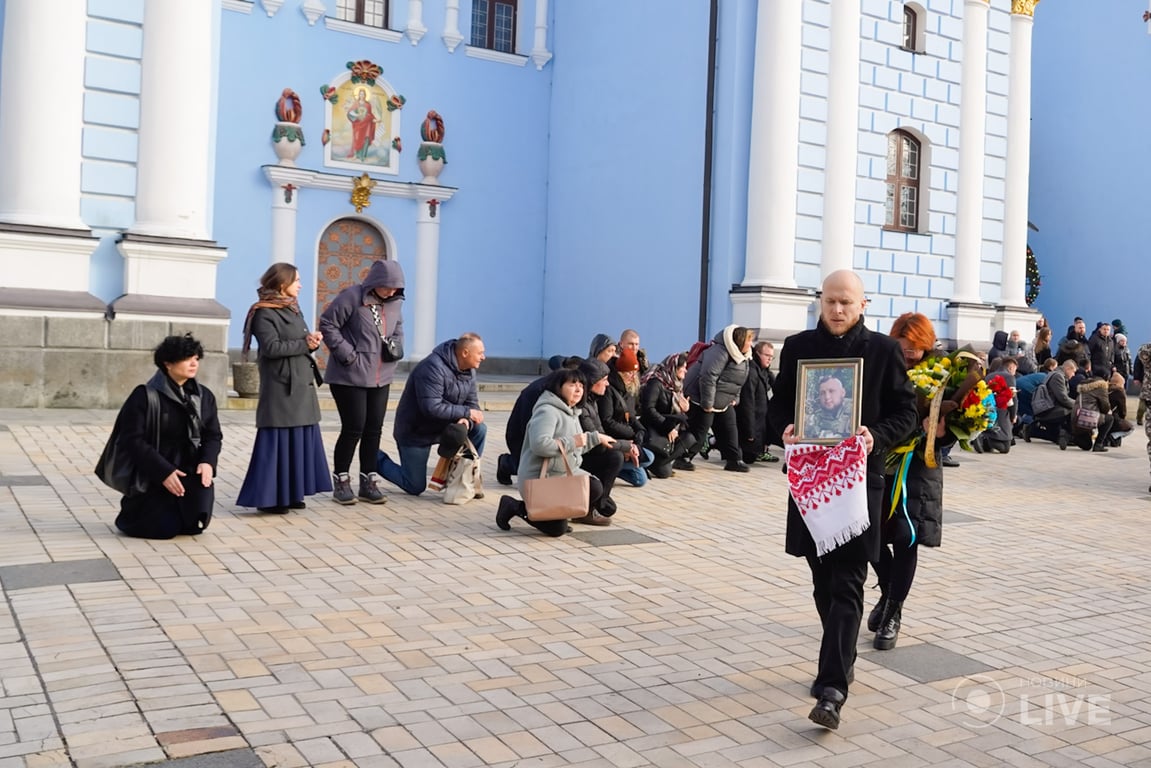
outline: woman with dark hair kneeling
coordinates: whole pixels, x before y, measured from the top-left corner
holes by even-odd
[[[156,348],[153,358],[158,371],[147,383],[136,387],[122,406],[114,429],[119,450],[123,450],[146,482],[147,491],[124,496],[114,525],[127,536],[152,539],[170,539],[178,535],[198,535],[207,528],[211,520],[214,501],[213,483],[222,440],[214,394],[195,380],[204,347],[190,335],[168,337]],[[149,389],[154,391],[159,403],[158,428],[154,433],[148,425]],[[152,444],[157,433],[159,437],[158,445]]]
[[[550,459],[548,476],[559,476],[566,473],[560,450],[561,443],[566,453],[573,472],[587,474],[580,466],[583,454],[592,448],[602,445],[610,447],[616,441],[606,434],[581,431],[577,407],[584,400],[585,382],[582,374],[577,370],[562,369],[553,373],[547,389],[541,394],[534,407],[527,428],[519,464],[518,479],[521,495],[527,480],[540,477],[544,459]],[[501,496],[496,518],[497,526],[502,530],[510,530],[510,522],[513,517],[523,518],[531,525],[550,536],[559,537],[568,531],[567,520],[539,521],[527,520],[527,509],[523,502],[510,496]],[[603,494],[603,487],[599,479],[592,475],[587,510],[593,510]]]

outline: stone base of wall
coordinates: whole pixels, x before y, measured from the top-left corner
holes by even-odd
[[[134,387],[150,378],[156,370],[152,357],[153,349],[167,336],[191,332],[206,348],[197,378],[223,402],[227,396],[228,359],[226,351],[227,323],[199,323],[160,317],[143,319],[113,319],[99,300],[85,294],[90,301],[71,301],[71,306],[62,307],[52,291],[22,291],[18,301],[0,294],[0,371],[0,407],[91,408],[118,408]]]

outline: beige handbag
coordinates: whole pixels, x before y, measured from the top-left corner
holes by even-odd
[[[542,465],[540,477],[526,480],[522,496],[527,509],[527,518],[532,521],[544,521],[577,518],[587,516],[590,493],[590,476],[583,473],[573,473],[565,450],[561,442],[557,441],[566,472],[563,476],[548,477],[550,458],[545,458]]]

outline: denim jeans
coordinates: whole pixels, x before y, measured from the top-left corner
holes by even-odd
[[[651,465],[654,460],[654,454],[646,448],[640,448],[640,462],[638,467],[629,461],[625,461],[624,465],[618,473],[618,477],[625,482],[634,487],[641,487],[645,485],[648,480],[645,468]]]
[[[379,452],[377,458],[377,470],[380,475],[410,495],[421,495],[427,487],[428,471],[427,465],[432,445],[398,445],[399,464],[394,461],[383,451]],[[467,435],[477,451],[482,457],[486,436],[486,424],[473,424]]]

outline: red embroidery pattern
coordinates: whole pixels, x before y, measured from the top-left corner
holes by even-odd
[[[856,436],[831,447],[819,446],[797,446],[791,452],[788,467],[789,488],[801,514],[805,515],[866,480],[866,445],[863,438]]]

